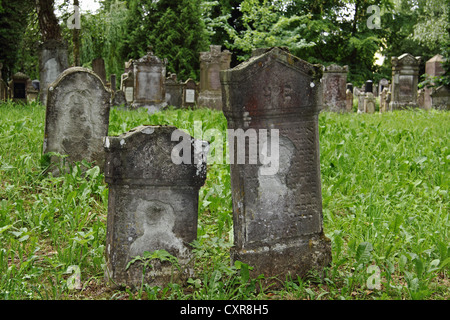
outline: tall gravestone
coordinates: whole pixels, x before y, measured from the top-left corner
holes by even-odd
[[[92,62],[92,70],[98,75],[105,85],[106,85],[106,72],[105,63],[103,58],[99,57],[100,58],[95,58]]]
[[[409,107],[414,108],[418,107],[417,98],[417,92],[419,73],[420,57],[415,57],[408,53],[405,53],[398,57],[391,57],[392,69],[391,96],[391,101],[389,106],[390,110],[403,109]]]
[[[56,40],[48,40],[40,45],[39,50],[40,54],[39,56],[40,98],[41,102],[45,105],[47,101],[47,93],[48,87],[51,83],[55,81],[62,72],[69,67],[68,59],[67,46],[64,42]]]
[[[102,81],[93,71],[80,67],[73,67],[66,70],[49,86],[46,110],[46,120],[43,153],[54,152],[67,156],[67,163],[85,160],[89,162],[95,162],[103,170],[104,159],[105,155],[102,140],[108,133],[111,92],[105,87]],[[51,168],[53,174],[59,174],[58,166]],[[53,158],[52,162],[59,162],[58,158]]]
[[[432,80],[432,78],[442,75],[445,71],[443,67],[443,59],[442,55],[437,54],[426,62],[425,68],[425,72],[428,80]],[[432,87],[424,87],[423,90],[423,108],[427,110],[431,109],[432,105],[432,101],[431,96],[433,89]]]
[[[153,54],[153,53],[150,49],[147,55],[133,62],[134,90],[132,108],[146,108],[150,114],[158,111],[167,105],[165,94],[165,89],[166,69],[167,59],[161,59]]]
[[[330,65],[324,68],[322,81],[323,97],[322,101],[324,110],[336,112],[343,112],[347,111],[346,104],[346,89],[348,66],[344,66],[342,67],[335,64]]]
[[[198,192],[206,178],[206,163],[204,149],[196,149],[197,143],[201,142],[172,126],[141,126],[116,137],[105,137],[104,142],[106,157],[105,178],[109,188],[106,246],[106,265],[105,278],[116,286],[124,285],[137,286],[141,284],[143,272],[141,263],[137,262],[127,267],[128,263],[136,256],[143,256],[145,251],[165,250],[177,258],[182,268],[181,272],[175,269],[174,280],[186,280],[188,276],[192,276],[192,265],[188,264],[192,257],[190,244],[197,238],[198,204]],[[171,280],[172,272],[171,264],[154,262],[146,271],[145,282],[151,285],[165,285]],[[179,155],[177,147],[180,138],[188,144],[190,150],[182,149],[188,161],[180,162],[173,160],[173,154]]]
[[[200,52],[200,84],[198,101],[198,105],[218,110],[222,110],[222,105],[220,77],[220,71],[228,69],[230,67],[231,57],[231,53],[227,50],[221,51],[221,45],[210,45],[210,51],[206,52]]]
[[[311,65],[280,48],[272,48],[265,51],[257,50],[252,58],[234,68],[221,72],[224,114],[227,119],[229,130],[249,132],[254,129],[260,137],[258,141],[259,162],[251,164],[250,151],[253,147],[248,143],[243,147],[235,146],[235,141],[229,137],[230,158],[240,158],[245,151],[245,164],[230,161],[234,227],[234,246],[232,250],[232,260],[239,260],[254,267],[253,274],[264,274],[266,278],[276,276],[283,281],[288,274],[295,279],[297,275],[304,276],[312,269],[320,271],[331,261],[330,241],[324,236],[323,227],[319,148],[318,117],[321,91],[319,87],[323,67]],[[274,163],[268,164],[268,148]],[[261,138],[265,131],[270,133],[270,138]]]

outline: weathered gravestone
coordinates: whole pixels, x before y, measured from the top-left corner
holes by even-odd
[[[27,100],[27,87],[29,79],[29,77],[25,74],[21,72],[18,72],[12,76],[9,87],[11,91],[10,94],[11,98],[16,102],[26,102]]]
[[[147,109],[149,113],[157,112],[167,105],[165,94],[165,88],[164,84],[166,77],[166,69],[167,59],[161,59],[153,54],[153,53],[150,49],[147,55],[133,62],[134,86],[134,90],[132,108],[140,108],[142,107]]]
[[[174,73],[170,73],[168,77],[166,78],[165,83],[165,92],[167,105],[173,106],[178,108],[182,107],[182,105],[183,85],[177,79],[177,75]]]
[[[379,112],[382,113],[387,112],[389,107],[389,91],[388,87],[384,87],[380,94],[380,105]]]
[[[347,111],[346,104],[346,84],[347,78],[348,66],[343,66],[343,67],[333,64],[324,68],[322,81],[323,95],[323,99],[322,101],[324,110],[336,112],[343,112]]]
[[[450,110],[450,87],[443,85],[442,85],[437,88],[433,90],[431,94],[432,104],[432,108],[440,110]]]
[[[106,88],[101,80],[93,71],[80,67],[73,67],[66,70],[49,86],[46,110],[46,120],[43,153],[55,152],[67,156],[67,163],[85,160],[89,162],[95,162],[103,171],[104,157],[104,151],[102,141],[103,137],[107,136],[108,132],[111,92]],[[54,175],[59,174],[58,165],[50,169]],[[52,157],[52,162],[59,163],[58,158]]]
[[[230,67],[231,57],[231,53],[227,50],[221,52],[221,45],[210,45],[210,51],[206,52],[200,52],[200,84],[198,102],[199,107],[206,107],[218,110],[222,110],[222,105],[220,77],[220,71],[228,69]]]
[[[406,53],[398,57],[391,57],[392,68],[391,97],[391,101],[389,106],[390,110],[403,109],[407,107],[413,108],[418,107],[417,98],[417,90],[419,73],[420,57],[415,57],[408,53]]]
[[[55,81],[62,72],[69,67],[68,59],[67,46],[64,42],[56,40],[48,40],[40,45],[39,51],[40,51],[39,61],[40,93],[40,100],[44,106],[47,102],[47,93],[48,87],[51,83]]]
[[[2,71],[3,65],[0,61],[0,101],[4,101],[8,99],[8,87],[6,83],[4,81],[2,77]]]
[[[375,106],[376,100],[373,93],[373,83],[371,80],[367,80],[365,84],[365,90],[364,103],[363,101],[364,107],[364,112],[367,113],[374,113],[375,111]]]
[[[427,80],[430,80],[432,86],[434,83],[432,78],[442,75],[445,71],[443,67],[443,56],[438,54],[433,57],[426,62],[425,68],[425,72],[427,76]],[[432,87],[425,86],[423,89],[423,109],[429,110],[432,106],[432,102],[431,95],[433,91]]]
[[[353,87],[352,83],[347,83],[346,86],[346,111],[348,112],[352,112],[353,108]]]
[[[320,271],[331,261],[330,241],[324,236],[322,222],[322,204],[319,151],[318,115],[320,108],[318,103],[321,93],[319,86],[322,75],[322,67],[312,65],[279,48],[272,48],[259,55],[253,57],[232,69],[221,72],[221,78],[223,97],[223,110],[228,122],[228,129],[249,135],[253,132],[260,140],[256,143],[245,143],[245,137],[236,145],[234,138],[229,138],[232,197],[233,203],[234,235],[234,246],[232,250],[232,260],[239,260],[254,267],[253,275],[264,274],[266,278],[277,275],[282,282],[289,274],[295,279],[297,275],[304,276],[312,269]],[[259,163],[250,164],[256,158],[248,153],[253,149],[259,150]],[[241,152],[245,152],[245,162],[231,161],[244,156]],[[270,140],[264,133],[270,131]]]
[[[95,58],[92,62],[92,70],[98,75],[105,85],[106,85],[106,74],[105,63],[103,58],[99,57],[100,58]]]
[[[183,88],[183,107],[185,108],[189,108],[189,107],[193,108],[197,105],[198,97],[198,86],[196,82],[192,79],[190,78],[184,83]]]
[[[145,251],[165,250],[177,258],[182,268],[180,272],[176,268],[173,280],[186,280],[188,276],[192,276],[191,253],[190,243],[197,239],[198,203],[198,192],[206,178],[206,151],[202,148],[196,148],[201,142],[172,126],[141,126],[117,137],[105,137],[104,144],[106,152],[105,178],[109,188],[106,246],[106,265],[105,278],[115,286],[127,285],[132,286],[140,286],[143,277],[142,264],[138,262],[126,267],[135,256],[144,256]],[[169,263],[160,263],[155,260],[151,269],[147,268],[145,275],[145,282],[151,285],[166,285],[171,279],[172,269]],[[184,144],[182,151],[184,160],[180,161],[179,138]]]

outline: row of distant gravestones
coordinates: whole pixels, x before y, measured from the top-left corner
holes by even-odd
[[[275,174],[262,175],[263,160],[255,164],[232,163],[230,167],[234,222],[234,245],[231,251],[231,261],[239,260],[254,267],[252,274],[264,274],[267,278],[279,276],[282,283],[286,276],[304,276],[311,270],[322,270],[331,260],[330,241],[323,235],[318,126],[321,67],[312,65],[279,48],[258,51],[257,55],[237,68],[221,71],[220,78],[222,87],[223,111],[230,129],[277,130],[279,157]],[[95,73],[87,69],[76,67],[65,70],[48,88],[45,132],[43,152],[64,154],[68,163],[84,160],[97,163],[105,172],[105,179],[109,186],[105,277],[114,285],[139,285],[142,279],[142,266],[138,263],[128,266],[131,259],[145,251],[166,250],[177,258],[182,267],[175,275],[181,280],[192,276],[191,253],[190,243],[197,238],[198,192],[206,178],[206,155],[199,156],[194,146],[199,142],[186,134],[178,133],[178,138],[192,143],[190,162],[178,164],[172,161],[173,151],[179,140],[173,141],[173,133],[177,128],[169,126],[140,126],[117,137],[108,137],[109,114],[111,93]],[[145,282],[162,285],[174,279],[171,267],[163,263],[156,263],[146,274]],[[233,147],[230,156],[237,160],[237,152],[248,151],[247,145],[243,148]],[[274,140],[258,141],[260,150],[268,147]],[[55,174],[60,174],[55,164],[49,170]],[[56,156],[51,163],[58,164],[59,160]]]

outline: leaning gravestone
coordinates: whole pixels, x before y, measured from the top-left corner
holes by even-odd
[[[80,67],[74,67],[66,70],[49,86],[46,110],[46,121],[43,153],[55,152],[67,156],[67,163],[85,160],[89,162],[94,162],[103,169],[104,155],[102,140],[108,133],[111,92],[105,87],[102,81],[93,71]],[[54,175],[59,173],[57,166],[51,169]],[[57,162],[54,157],[52,162]]]
[[[57,79],[60,74],[69,67],[68,59],[67,46],[64,42],[56,40],[48,40],[40,45],[39,51],[40,51],[39,61],[40,93],[40,98],[41,102],[45,105],[47,101],[47,94],[48,86]]]
[[[175,270],[174,280],[186,280],[188,276],[192,276],[192,265],[187,264],[192,259],[190,243],[197,239],[198,193],[206,178],[206,170],[205,149],[196,147],[202,142],[171,126],[141,126],[116,137],[105,137],[104,144],[106,152],[105,178],[109,188],[106,246],[106,265],[105,278],[115,286],[127,285],[132,286],[140,286],[143,274],[142,264],[138,262],[132,264],[127,268],[128,263],[136,256],[143,256],[145,251],[165,250],[177,258],[182,270]],[[166,285],[171,279],[172,269],[170,264],[154,262],[145,272],[145,282],[151,285]],[[187,147],[183,149],[184,162],[179,163],[178,158],[181,151],[178,147],[180,137]]]
[[[309,271],[314,269],[320,272],[331,260],[330,240],[324,236],[323,227],[319,148],[318,118],[319,108],[318,102],[321,94],[319,87],[322,71],[321,66],[314,66],[294,56],[280,48],[272,48],[265,51],[257,50],[258,55],[232,69],[221,72],[224,112],[228,122],[228,128],[238,132],[242,130],[250,134],[249,130],[256,130],[260,136],[258,144],[259,156],[259,163],[251,164],[251,156],[248,152],[252,147],[249,143],[242,147],[235,147],[234,139],[229,138],[232,198],[233,202],[234,228],[234,246],[232,250],[232,260],[239,260],[254,267],[253,275],[264,274],[266,278],[277,276],[284,282],[286,276],[305,276]],[[245,164],[231,160],[241,157],[245,149]],[[270,138],[262,139],[265,131],[270,132]],[[267,151],[270,147],[271,162]]]
[[[431,95],[432,103],[432,108],[440,110],[450,110],[450,88],[449,86],[441,85],[432,91]]]

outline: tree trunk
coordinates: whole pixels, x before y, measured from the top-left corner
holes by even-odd
[[[81,65],[80,52],[80,38],[79,33],[80,35],[80,29],[76,28],[73,28],[73,46],[74,64],[75,66],[79,66]],[[79,7],[79,0],[73,0],[73,3],[75,9],[75,6]],[[81,18],[79,17],[78,17],[79,19]]]
[[[61,31],[58,20],[54,13],[54,0],[36,0],[36,8],[38,16],[39,24],[43,41],[52,40],[61,40],[62,38]]]

